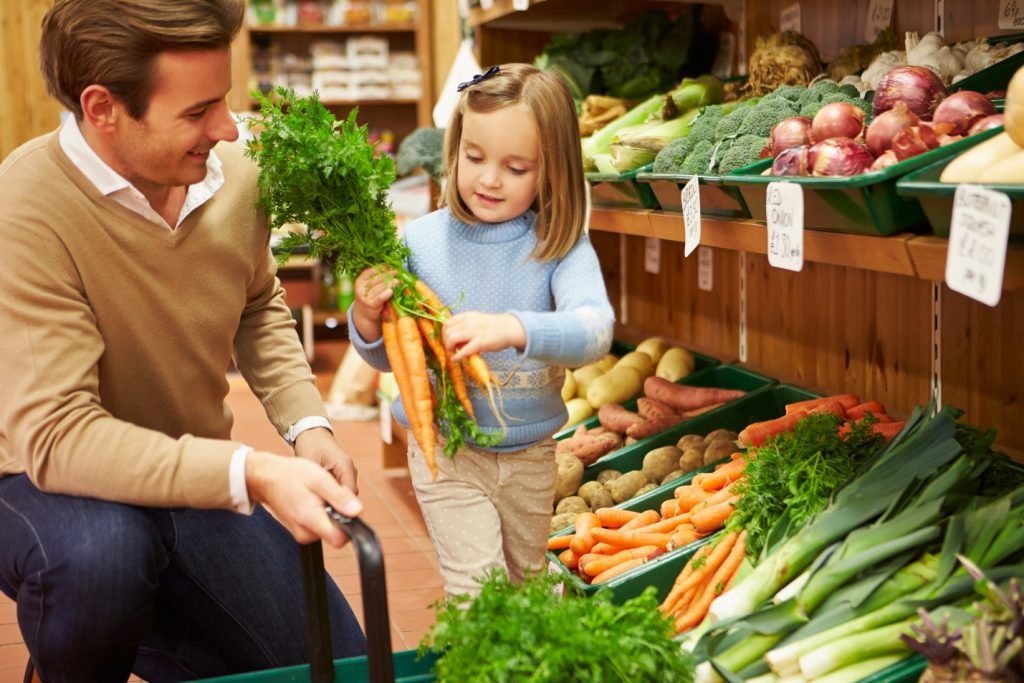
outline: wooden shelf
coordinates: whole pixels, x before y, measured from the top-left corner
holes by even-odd
[[[638,3],[634,0],[627,2],[623,0],[592,0],[587,4],[586,12],[581,13],[579,3],[563,0],[530,0],[528,9],[524,11],[515,10],[512,0],[493,0],[488,9],[477,6],[471,8],[467,22],[470,27],[481,27],[552,32],[580,32],[598,28],[621,28],[622,23],[609,18],[620,14]],[[690,4],[719,5],[723,7],[728,17],[736,22],[741,15],[742,0],[707,0]],[[653,6],[677,4],[683,0],[649,0],[641,4]]]
[[[416,31],[416,26],[412,23],[390,24],[340,25],[328,25],[316,24],[289,26],[267,25],[249,25],[250,34],[284,34],[307,33],[338,34],[383,33],[412,33]]]

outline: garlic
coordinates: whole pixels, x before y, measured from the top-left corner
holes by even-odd
[[[944,46],[939,49],[931,53],[923,55],[919,55],[915,65],[928,67],[934,70],[940,77],[947,86],[953,77],[963,69],[963,64],[952,51],[948,46]]]
[[[907,63],[911,65],[923,65],[922,61],[945,46],[944,41],[940,33],[934,32],[930,32],[918,40],[916,32],[907,33],[906,41],[907,55]]]
[[[885,74],[894,67],[906,64],[906,56],[905,52],[897,50],[880,53],[861,75],[861,79],[868,90],[876,90],[878,83]]]

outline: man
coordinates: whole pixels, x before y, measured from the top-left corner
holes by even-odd
[[[307,654],[298,545],[320,539],[339,547],[347,540],[325,515],[325,504],[352,516],[360,513],[354,464],[334,438],[275,273],[265,218],[257,207],[257,169],[244,156],[225,98],[230,88],[230,43],[244,19],[244,0],[58,0],[44,18],[40,54],[47,88],[74,115],[57,131],[22,145],[0,165],[0,418],[0,589],[17,601],[19,624],[37,670],[46,682],[124,681],[133,671],[152,683],[205,677],[299,663]],[[259,452],[232,440],[225,371],[232,359],[298,457]],[[330,608],[335,656],[364,653],[366,642],[344,597],[331,582]]]

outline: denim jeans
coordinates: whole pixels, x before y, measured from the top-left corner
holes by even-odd
[[[46,683],[125,681],[132,671],[151,683],[194,679],[308,662],[304,596],[298,543],[261,506],[251,517],[224,510],[154,509],[41,492],[23,475],[0,479],[0,589],[17,602],[18,623],[34,663]],[[328,575],[328,599],[334,657],[364,655],[367,642],[346,600]]]

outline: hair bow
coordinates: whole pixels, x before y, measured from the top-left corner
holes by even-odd
[[[498,65],[494,65],[481,74],[476,74],[471,80],[460,83],[457,87],[457,92],[461,92],[467,88],[478,84],[498,74],[500,70]]]

